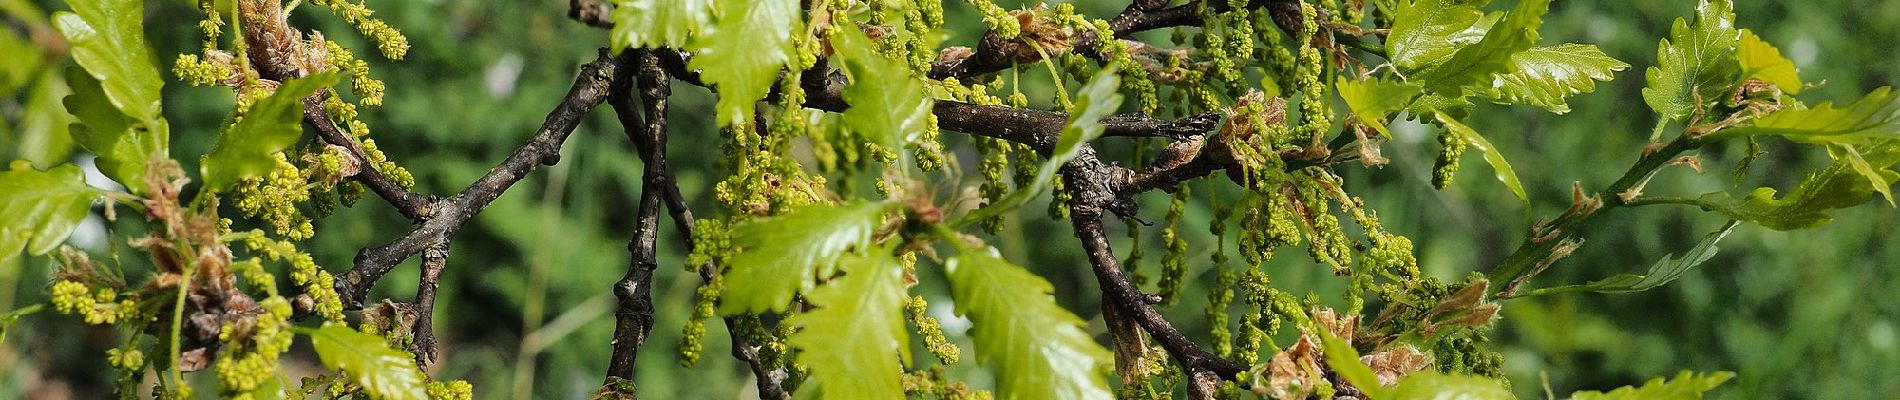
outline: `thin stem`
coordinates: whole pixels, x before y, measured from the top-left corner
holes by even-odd
[[[1679,197],[1643,197],[1624,203],[1624,205],[1632,207],[1654,205],[1687,205],[1700,207],[1704,204],[1698,199]]]

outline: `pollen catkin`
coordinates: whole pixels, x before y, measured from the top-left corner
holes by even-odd
[[[1440,148],[1433,167],[1432,184],[1439,189],[1445,189],[1453,182],[1455,175],[1459,168],[1459,162],[1466,144],[1458,135],[1447,129],[1440,132],[1437,138]]]

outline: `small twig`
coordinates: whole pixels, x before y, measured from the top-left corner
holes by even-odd
[[[615,111],[628,137],[635,145],[642,160],[646,165],[632,238],[628,246],[631,258],[626,274],[612,288],[619,301],[615,313],[616,326],[612,343],[613,350],[607,372],[607,381],[633,379],[638,355],[653,326],[652,281],[657,265],[657,240],[659,212],[665,179],[662,175],[665,161],[665,96],[646,96],[646,112],[655,118],[649,121],[641,115],[642,109],[635,104],[629,76],[616,83],[615,94],[607,100]],[[654,57],[642,50],[632,50],[636,66],[654,62]],[[643,74],[640,78],[642,89],[647,89],[648,77]]]
[[[417,311],[418,317],[413,331],[414,344],[413,348],[418,364],[425,368],[433,364],[438,353],[432,327],[432,319],[435,299],[442,270],[444,269],[450,246],[447,242],[438,242],[428,247],[422,255],[421,272],[416,298]]]
[[[569,17],[586,24],[594,27],[611,29],[614,24],[611,18],[613,6],[601,0],[570,0]]]

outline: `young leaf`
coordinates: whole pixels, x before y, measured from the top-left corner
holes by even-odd
[[[61,100],[70,93],[61,70],[54,67],[36,72],[38,77],[27,92],[16,125],[9,128],[16,130],[10,133],[4,128],[0,128],[0,137],[11,137],[16,146],[15,155],[31,161],[36,168],[48,168],[65,162],[71,155],[75,144],[67,127],[76,120],[65,110]]]
[[[144,0],[89,0],[66,2],[73,8],[73,12],[58,12],[53,15],[54,24],[71,45],[71,55],[75,62],[86,69],[102,86],[105,94],[115,108],[134,118],[151,123],[159,118],[160,90],[163,84],[145,42],[142,29],[142,19],[144,15]]]
[[[1712,140],[1751,135],[1779,135],[1795,141],[1811,143],[1864,144],[1874,141],[1900,139],[1900,95],[1896,95],[1889,87],[1881,87],[1843,108],[1835,108],[1832,102],[1826,102],[1812,108],[1786,108],[1758,118],[1749,126],[1718,131],[1710,136]]]
[[[271,155],[290,147],[303,135],[300,123],[304,112],[302,100],[313,92],[336,83],[339,74],[330,72],[289,80],[267,97],[254,103],[249,110],[219,136],[210,153],[205,155],[201,163],[201,173],[206,190],[221,191],[242,179],[266,175],[276,167]]]
[[[1570,110],[1565,100],[1568,96],[1595,91],[1596,81],[1610,81],[1614,72],[1627,69],[1629,65],[1606,55],[1594,45],[1569,43],[1550,47],[1535,47],[1511,56],[1512,73],[1497,75],[1492,87],[1480,89],[1479,93],[1501,104],[1524,104],[1540,107],[1557,114],[1564,114]]]
[[[87,185],[82,171],[76,166],[65,164],[44,171],[34,170],[22,159],[13,163],[8,171],[0,171],[0,260],[12,257],[24,249],[31,255],[44,254],[54,249],[67,238],[87,215],[92,203],[101,196],[102,192]]]
[[[832,37],[832,46],[836,51],[852,83],[843,90],[843,99],[850,107],[845,110],[842,118],[850,129],[892,151],[899,151],[922,135],[925,129],[926,118],[931,111],[931,99],[924,97],[924,84],[912,75],[908,66],[878,53],[874,44],[860,29],[837,29]]]
[[[902,267],[886,253],[867,256],[847,256],[839,262],[843,276],[813,290],[806,297],[817,309],[793,316],[789,322],[800,328],[787,341],[801,350],[799,361],[810,368],[810,386],[816,386],[826,399],[904,399],[902,360],[908,360],[909,343],[903,323],[903,308],[906,298]]]
[[[1038,169],[1033,182],[1021,187],[995,202],[973,211],[955,224],[960,226],[994,216],[1017,208],[1048,189],[1060,168],[1077,155],[1085,144],[1101,136],[1105,128],[1099,121],[1119,108],[1124,98],[1117,91],[1120,77],[1112,70],[1102,70],[1077,94],[1075,106],[1050,156]]]
[[[372,397],[391,400],[426,399],[426,378],[416,366],[411,354],[390,348],[383,338],[360,332],[343,324],[326,323],[322,327],[300,331],[311,337],[312,347],[326,367],[344,373]]]
[[[614,23],[610,36],[612,49],[617,52],[629,48],[652,47],[689,48],[694,33],[701,30],[707,19],[711,7],[710,0],[614,0],[615,7],[611,17]]]
[[[1742,29],[1740,33],[1740,39],[1737,49],[1737,56],[1743,79],[1754,78],[1773,85],[1789,94],[1798,94],[1804,87],[1799,78],[1796,67],[1792,61],[1784,57],[1777,48],[1763,40],[1750,30]]]
[[[1537,31],[1551,0],[1520,0],[1516,7],[1491,27],[1478,43],[1458,48],[1446,61],[1414,74],[1412,80],[1420,83],[1433,93],[1456,94],[1464,87],[1473,86],[1489,87],[1494,75],[1514,72],[1513,55],[1533,47],[1539,39]]]
[[[1570,400],[1692,400],[1702,398],[1703,394],[1719,386],[1735,375],[1730,372],[1717,372],[1705,374],[1697,374],[1690,371],[1682,371],[1673,379],[1665,381],[1662,377],[1653,378],[1640,387],[1625,386],[1606,393],[1595,391],[1581,391],[1573,394]]]
[[[1894,200],[1889,188],[1893,185],[1893,179],[1887,176],[1889,172],[1885,170],[1888,165],[1876,166],[1872,165],[1853,145],[1843,145],[1829,147],[1829,152],[1838,160],[1846,161],[1851,168],[1858,174],[1869,181],[1872,190],[1880,194],[1889,201],[1890,206],[1894,204]],[[1890,149],[1892,144],[1886,146],[1874,146],[1877,148]]]
[[[1692,114],[1701,103],[1715,101],[1721,99],[1739,68],[1732,59],[1738,34],[1733,25],[1734,14],[1729,0],[1701,0],[1697,8],[1696,22],[1693,27],[1679,17],[1671,28],[1671,39],[1662,40],[1658,47],[1658,65],[1646,70],[1647,87],[1643,88],[1643,96],[1647,104],[1662,117],[1665,122],[1679,120]]]
[[[1827,212],[1834,209],[1849,207],[1866,202],[1874,192],[1869,180],[1859,174],[1849,162],[1837,159],[1832,165],[1811,174],[1785,197],[1775,198],[1777,190],[1767,187],[1756,188],[1749,196],[1738,200],[1723,192],[1704,194],[1696,201],[1703,209],[1721,213],[1730,218],[1752,223],[1778,230],[1791,230],[1815,227],[1829,222],[1832,218]],[[1880,146],[1864,148],[1862,153],[1863,159],[1873,165],[1890,166],[1900,161],[1900,144],[1890,142]],[[1876,171],[1888,182],[1900,177],[1894,171],[1882,169]]]
[[[1489,0],[1417,0],[1413,1],[1401,1],[1385,45],[1390,60],[1402,69],[1412,70],[1442,62],[1453,54],[1460,47],[1470,44],[1471,40],[1453,40],[1478,23],[1483,15],[1480,9]]]
[[[1376,80],[1359,81],[1349,80],[1342,76],[1337,79],[1335,85],[1339,95],[1345,102],[1353,115],[1361,122],[1371,127],[1387,138],[1391,136],[1385,124],[1386,113],[1403,109],[1422,92],[1421,88],[1413,84]]]
[[[1322,343],[1324,355],[1327,363],[1337,374],[1362,392],[1370,399],[1391,399],[1393,394],[1391,390],[1381,385],[1377,376],[1371,368],[1360,360],[1360,356],[1350,343],[1321,328],[1318,332]]]
[[[799,2],[795,0],[717,0],[715,7],[718,15],[714,26],[695,42],[701,47],[689,64],[690,68],[700,70],[702,80],[716,88],[718,95],[716,109],[719,126],[729,126],[750,123],[754,103],[764,98],[776,81],[781,69],[791,60],[793,32],[804,32],[797,28],[800,13]]]
[[[1499,381],[1491,378],[1476,376],[1446,374],[1435,371],[1423,371],[1410,374],[1401,380],[1394,389],[1392,399],[1408,400],[1415,399],[1499,400],[1513,400],[1517,398]]]
[[[96,163],[102,173],[126,187],[134,194],[142,194],[144,190],[144,174],[151,160],[167,157],[168,147],[168,128],[162,118],[149,125],[129,117],[112,106],[99,82],[76,67],[67,70],[68,83],[72,93],[62,100],[66,110],[78,120],[67,128],[76,143],[98,156]]]
[[[816,205],[779,216],[753,220],[735,227],[731,239],[740,252],[730,259],[728,269],[724,272],[727,288],[722,299],[721,312],[731,314],[784,309],[798,292],[810,290],[818,277],[835,275],[838,260],[848,252],[867,250],[871,245],[872,235],[891,203],[874,203],[861,201],[839,206]]]
[[[1715,244],[1728,235],[1738,223],[1732,220],[1719,230],[1708,235],[1680,256],[1673,255],[1667,256],[1650,267],[1645,275],[1621,274],[1579,285],[1570,285],[1539,289],[1526,292],[1521,296],[1531,296],[1560,293],[1586,291],[1602,293],[1618,293],[1639,292],[1662,286],[1679,278],[1687,272],[1712,258],[1719,249]]]
[[[1085,321],[1056,304],[1052,285],[1042,278],[991,254],[966,252],[948,260],[946,267],[952,287],[957,314],[972,319],[972,334],[978,358],[994,369],[1000,399],[1112,399],[1110,388],[1099,369],[1109,365],[1113,357],[1084,330]]]
[[[1506,185],[1516,197],[1528,205],[1528,197],[1513,168],[1498,150],[1487,140],[1472,129],[1443,112],[1435,112],[1436,119],[1451,132],[1464,140],[1471,148],[1479,151],[1487,163],[1493,169],[1497,179]]]

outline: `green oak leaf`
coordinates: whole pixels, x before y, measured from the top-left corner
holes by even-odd
[[[0,259],[10,258],[24,250],[33,255],[44,254],[54,249],[68,237],[88,214],[92,203],[101,197],[103,193],[85,183],[83,172],[75,165],[65,164],[43,171],[34,169],[22,159],[13,163],[8,171],[0,171]]]
[[[1391,136],[1385,122],[1387,113],[1404,109],[1415,98],[1422,92],[1422,88],[1412,84],[1386,81],[1382,79],[1361,81],[1349,80],[1342,76],[1336,80],[1335,87],[1340,97],[1345,101],[1352,115],[1356,116],[1359,121],[1371,127],[1387,138]]]
[[[1774,85],[1789,94],[1798,94],[1803,88],[1797,69],[1792,61],[1784,57],[1776,47],[1764,41],[1750,30],[1742,29],[1740,33],[1740,39],[1736,49],[1736,55],[1743,79],[1753,78]]]
[[[1900,97],[1887,86],[1875,90],[1858,100],[1838,109],[1831,101],[1809,108],[1785,108],[1757,118],[1748,126],[1722,130],[1710,135],[1712,140],[1754,135],[1779,135],[1798,142],[1829,144],[1868,144],[1872,142],[1900,139]]]
[[[1496,379],[1478,376],[1448,374],[1435,371],[1422,371],[1406,375],[1392,390],[1391,399],[1400,400],[1450,399],[1465,400],[1513,400],[1517,398]]]
[[[112,106],[99,82],[75,66],[67,70],[67,82],[73,93],[63,98],[65,110],[78,120],[67,128],[74,142],[98,156],[96,163],[102,173],[125,186],[134,194],[142,194],[145,189],[145,172],[151,161],[167,157],[169,141],[168,126],[162,117],[152,124],[140,122]]]
[[[1112,355],[1089,335],[1083,320],[1057,304],[1052,294],[1053,286],[1045,279],[991,254],[968,251],[950,259],[946,265],[957,314],[972,319],[971,331],[978,359],[992,367],[997,381],[998,399],[1113,399],[1110,386],[1099,371],[1112,363]]]
[[[1524,188],[1507,159],[1487,140],[1472,129],[1443,112],[1434,113],[1438,122],[1446,127],[1450,132],[1464,140],[1470,148],[1477,150],[1482,154],[1483,158],[1494,171],[1497,179],[1508,187],[1516,197],[1528,205],[1528,197]]]
[[[615,0],[611,18],[614,23],[610,36],[612,49],[616,52],[629,48],[653,47],[680,48],[690,48],[694,34],[702,30],[709,17],[711,6],[710,0]]]
[[[141,0],[86,0],[66,2],[73,8],[72,12],[58,12],[53,15],[54,24],[71,45],[71,56],[76,63],[85,68],[94,79],[98,80],[111,104],[129,116],[150,123],[158,119],[160,106],[160,90],[163,83],[145,41],[142,29],[145,2]]]
[[[788,322],[800,328],[786,340],[801,351],[799,361],[810,368],[810,381],[799,388],[817,387],[826,399],[904,399],[903,361],[909,358],[909,341],[904,325],[904,305],[907,299],[902,266],[886,252],[868,256],[849,255],[839,261],[840,268],[844,275],[812,290],[806,298],[816,309],[792,317]]]
[[[1661,377],[1653,378],[1640,387],[1625,386],[1606,393],[1598,391],[1580,391],[1573,394],[1570,400],[1691,400],[1700,399],[1707,392],[1719,386],[1734,376],[1731,372],[1718,372],[1699,374],[1689,371],[1682,371],[1673,379],[1666,380]]]
[[[210,153],[204,156],[201,165],[201,173],[206,189],[221,192],[242,179],[263,176],[277,168],[271,155],[293,146],[302,136],[301,123],[304,111],[302,100],[318,90],[335,84],[339,78],[336,72],[330,72],[294,79],[282,85],[267,97],[256,102],[219,136]]]
[[[695,43],[700,47],[689,64],[690,68],[701,70],[701,79],[715,88],[719,94],[716,106],[718,123],[722,126],[750,124],[754,104],[765,97],[775,83],[780,72],[791,59],[793,32],[803,32],[798,28],[800,9],[798,0],[717,0],[715,5],[716,23]]]
[[[31,161],[36,168],[45,168],[62,163],[70,158],[75,145],[68,128],[75,120],[64,108],[61,100],[71,92],[58,68],[50,68],[40,72],[39,77],[26,94],[20,117],[10,140],[16,146],[13,155]],[[0,127],[0,136],[7,136],[6,127]]]
[[[1606,55],[1594,45],[1568,43],[1549,47],[1535,47],[1511,56],[1512,73],[1497,75],[1492,87],[1477,90],[1481,94],[1500,104],[1524,104],[1539,107],[1557,114],[1564,114],[1570,110],[1565,99],[1572,95],[1594,91],[1597,81],[1610,81],[1616,71],[1627,69],[1630,65]]]
[[[1484,15],[1481,9],[1489,0],[1462,1],[1458,0],[1417,0],[1400,2],[1395,13],[1394,21],[1385,44],[1388,57],[1395,65],[1408,70],[1414,70],[1439,63],[1450,57],[1459,48],[1477,41],[1475,37],[1460,35],[1479,24]]]
[[[1493,25],[1477,43],[1460,47],[1446,60],[1416,73],[1411,77],[1411,81],[1419,83],[1434,93],[1454,94],[1469,86],[1489,87],[1495,74],[1506,74],[1514,72],[1513,55],[1534,47],[1539,38],[1538,30],[1551,0],[1521,0],[1516,7]]]
[[[426,400],[426,377],[417,367],[411,354],[391,348],[382,337],[361,332],[341,324],[327,323],[318,328],[298,330],[311,338],[312,347],[326,367],[344,373],[373,398],[396,400]]]
[[[1833,164],[1810,174],[1784,197],[1776,198],[1776,189],[1767,187],[1757,188],[1744,198],[1737,199],[1724,192],[1716,192],[1703,195],[1696,202],[1704,209],[1720,213],[1732,219],[1753,223],[1776,230],[1791,230],[1815,227],[1831,221],[1828,211],[1863,204],[1874,192],[1870,180],[1855,169],[1850,161],[1837,159]],[[1863,161],[1884,168],[1900,161],[1900,140],[1860,149]],[[1891,182],[1900,177],[1900,173],[1885,169],[1875,169],[1874,173],[1881,175],[1884,182]]]
[[[1738,225],[1737,221],[1731,221],[1718,230],[1707,235],[1687,251],[1678,256],[1672,254],[1652,265],[1644,275],[1621,274],[1579,285],[1569,285],[1538,289],[1523,293],[1520,297],[1572,292],[1625,293],[1643,291],[1662,286],[1679,278],[1689,271],[1711,259],[1720,250],[1715,244],[1723,239]]]
[[[1337,374],[1362,392],[1370,399],[1384,399],[1391,398],[1392,393],[1391,389],[1382,386],[1373,370],[1367,364],[1360,362],[1360,356],[1350,344],[1328,331],[1320,330],[1318,332],[1322,346],[1322,352],[1326,362]]]
[[[756,219],[736,226],[732,233],[732,242],[739,252],[730,259],[724,277],[727,287],[722,298],[721,311],[726,314],[753,313],[785,309],[796,293],[810,291],[818,278],[836,274],[839,259],[849,252],[869,250],[872,236],[886,212],[892,208],[892,203],[859,201],[843,205],[815,205],[778,216]]]
[[[1887,175],[1891,172],[1885,169],[1891,164],[1873,165],[1854,145],[1844,145],[1830,146],[1829,152],[1835,159],[1845,161],[1858,174],[1869,181],[1872,190],[1882,195],[1882,197],[1888,200],[1890,206],[1894,205],[1894,200],[1890,188],[1895,181]],[[1891,143],[1887,145],[1878,145],[1870,147],[1887,151],[1893,151],[1893,147]]]
[[[927,119],[932,109],[932,101],[923,95],[925,85],[913,75],[905,63],[885,57],[876,51],[874,43],[860,30],[852,29],[834,30],[831,42],[851,82],[842,92],[843,99],[849,107],[843,113],[842,119],[850,129],[893,152],[901,151],[904,146],[917,140],[926,130]]]
[[[1661,116],[1664,122],[1680,120],[1692,114],[1701,104],[1721,99],[1732,83],[1738,70],[1737,63],[1729,58],[1734,56],[1738,33],[1733,25],[1734,15],[1729,0],[1701,0],[1698,6],[1694,26],[1679,17],[1671,28],[1671,38],[1660,41],[1657,53],[1658,65],[1646,69],[1647,86],[1642,91],[1645,102]]]
[[[1096,73],[1089,83],[1080,89],[1068,120],[1051,154],[1038,169],[1035,178],[1030,184],[1024,185],[995,202],[973,211],[955,224],[960,226],[994,216],[1017,208],[1049,189],[1061,167],[1078,155],[1087,143],[1100,137],[1106,131],[1100,120],[1117,110],[1123,101],[1123,96],[1117,92],[1120,80],[1116,72],[1110,69]]]

